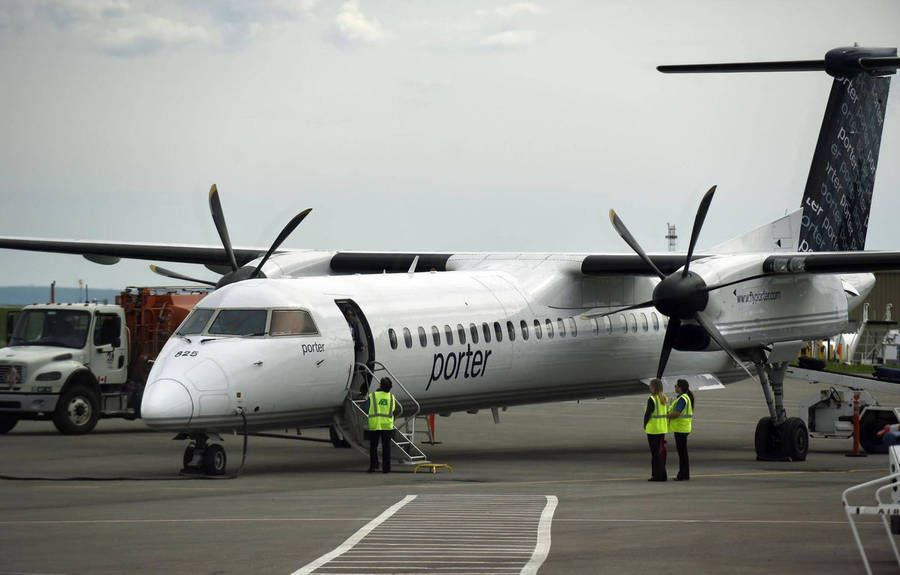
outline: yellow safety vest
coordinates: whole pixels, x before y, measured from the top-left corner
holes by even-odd
[[[393,415],[395,407],[395,397],[389,392],[377,391],[369,394],[368,425],[369,430],[392,430],[394,420]]]
[[[645,427],[646,434],[666,434],[668,429],[667,420],[667,410],[666,406],[657,396],[651,395],[650,398],[654,404],[654,409]]]
[[[690,433],[692,430],[692,404],[690,398],[687,394],[683,394],[673,402],[673,409],[675,404],[677,404],[677,399],[684,399],[685,403],[685,407],[677,418],[674,418],[669,421],[669,427],[670,431],[681,433]]]

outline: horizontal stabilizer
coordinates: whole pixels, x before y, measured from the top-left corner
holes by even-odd
[[[756,72],[824,71],[834,77],[851,77],[861,72],[865,72],[873,76],[879,76],[895,74],[900,64],[896,48],[843,47],[829,50],[822,60],[801,60],[733,63],[713,63],[657,66],[657,70],[663,73],[733,73]]]

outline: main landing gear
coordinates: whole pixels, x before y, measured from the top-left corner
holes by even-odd
[[[174,439],[189,439],[190,441],[183,454],[183,468],[181,472],[195,474],[202,473],[212,476],[220,476],[225,474],[227,459],[225,449],[219,443],[209,443],[210,436],[203,434],[180,434]],[[222,441],[219,437],[214,438]]]
[[[808,452],[809,442],[808,430],[802,419],[795,417],[787,417],[783,404],[783,383],[787,362],[767,363],[762,359],[754,362],[768,407],[770,415],[759,420],[755,434],[755,449],[758,461],[805,461]]]

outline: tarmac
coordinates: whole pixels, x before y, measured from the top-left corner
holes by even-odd
[[[329,444],[250,436],[245,468],[238,479],[194,479],[178,476],[184,444],[146,428],[140,421],[102,420],[92,434],[76,437],[59,435],[50,422],[23,422],[0,439],[0,475],[49,479],[0,479],[0,573],[183,573],[187,574],[292,573],[337,549],[362,528],[413,495],[422,506],[418,519],[363,548],[389,550],[401,545],[407,563],[426,572],[443,568],[458,573],[521,571],[485,560],[481,571],[469,565],[478,543],[487,548],[495,538],[515,538],[502,527],[484,528],[490,518],[476,502],[500,505],[508,517],[532,511],[515,509],[516,501],[525,501],[539,513],[544,501],[555,501],[541,574],[670,572],[754,574],[792,573],[841,574],[865,573],[839,498],[844,488],[888,474],[887,455],[845,458],[851,440],[812,439],[806,462],[757,462],[752,444],[756,421],[767,413],[758,383],[749,379],[723,389],[696,393],[695,428],[691,438],[691,482],[649,483],[649,454],[641,423],[646,397],[636,396],[511,408],[496,426],[489,412],[437,417],[436,444],[422,446],[432,461],[450,464],[453,472],[422,473],[396,466],[394,474],[366,473],[367,458],[353,449],[335,449]],[[882,525],[874,520],[863,520],[861,530],[875,573],[897,573]],[[817,393],[820,386],[788,380],[785,391],[788,415],[797,415],[798,403]],[[435,551],[448,529],[473,542],[441,557]],[[225,437],[230,472],[240,463],[241,437]],[[376,573],[394,572],[363,553],[356,562]],[[526,523],[510,522],[510,531],[533,532],[536,519],[532,514]],[[900,385],[897,394],[877,393],[880,404],[900,406]],[[674,443],[670,438],[668,464],[670,478],[678,471]],[[328,437],[321,429],[303,433],[305,437]]]

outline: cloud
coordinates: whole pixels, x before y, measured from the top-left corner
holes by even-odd
[[[385,42],[389,36],[377,20],[368,18],[362,13],[356,0],[348,0],[342,4],[334,20],[333,39],[339,44],[347,45],[358,44],[376,45]]]
[[[498,33],[492,34],[482,38],[478,44],[480,47],[490,49],[512,49],[530,46],[535,43],[537,36],[535,32],[530,30],[508,30]]]
[[[493,14],[505,19],[509,20],[521,15],[538,15],[546,12],[546,9],[535,3],[529,2],[519,2],[497,7],[491,11],[479,11],[478,14]]]
[[[211,37],[209,33],[203,26],[195,25],[146,14],[142,14],[136,17],[131,18],[129,22],[112,28],[101,36],[100,43],[107,52],[114,55],[125,56],[148,54],[170,47],[180,46],[193,43],[202,44],[208,44]]]

